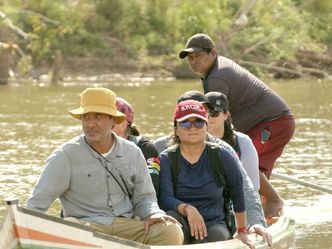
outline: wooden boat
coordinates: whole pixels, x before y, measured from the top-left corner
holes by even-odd
[[[3,249],[41,249],[45,248],[52,249],[88,249],[97,248],[120,249],[134,248],[151,249],[216,249],[225,248],[229,249],[238,248],[248,248],[237,239],[232,240],[209,243],[191,245],[169,246],[150,246],[108,235],[97,232],[86,226],[30,210],[19,206],[17,198],[12,200],[6,200],[7,212],[0,226],[0,248]],[[270,233],[273,237],[273,248],[288,248],[292,243],[292,238],[294,233],[295,221],[287,216],[285,211],[274,223],[267,228]],[[263,241],[261,237],[255,234],[249,234],[250,238],[255,244],[255,248],[271,248]]]

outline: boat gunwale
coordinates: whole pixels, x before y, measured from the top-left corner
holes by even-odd
[[[150,246],[139,243],[135,241],[125,239],[115,236],[100,232],[92,228],[82,224],[71,221],[69,221],[59,217],[53,216],[33,210],[28,208],[22,207],[19,205],[18,200],[14,200],[8,201],[6,199],[7,207],[9,206],[11,209],[16,208],[17,211],[24,214],[43,219],[61,224],[71,227],[83,230],[87,232],[90,232],[95,238],[104,240],[117,243],[142,249],[148,249],[151,247]],[[14,219],[15,221],[15,216]]]
[[[15,220],[15,212],[19,212],[25,215],[29,215],[38,218],[47,220],[51,222],[55,222],[60,224],[85,231],[91,233],[91,235],[97,239],[99,239],[111,242],[136,248],[145,249],[159,249],[163,248],[172,249],[189,248],[194,249],[203,248],[201,247],[207,248],[213,245],[213,246],[218,247],[216,246],[232,245],[232,248],[246,248],[246,246],[237,239],[233,239],[225,241],[212,242],[201,244],[179,245],[145,245],[134,241],[121,238],[111,235],[105,233],[99,232],[92,228],[82,224],[71,221],[66,220],[59,217],[53,216],[33,210],[28,208],[22,207],[18,204],[18,200],[11,200],[7,202],[7,215],[12,214],[11,220]],[[273,246],[272,248],[274,248],[280,244],[283,244],[285,240],[291,237],[294,233],[295,221],[287,215],[283,214],[278,220],[278,221],[271,226],[266,229],[271,232],[274,237]],[[256,248],[270,248],[265,241],[263,241],[262,237],[254,233],[249,234],[249,238],[254,242]],[[3,224],[0,226],[0,230],[2,228]]]

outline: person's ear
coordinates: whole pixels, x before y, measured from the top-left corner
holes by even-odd
[[[230,116],[230,113],[227,111],[223,113],[225,114],[225,120],[229,118],[228,117]]]
[[[217,51],[215,47],[213,48],[212,48],[210,52],[213,57],[217,56]]]

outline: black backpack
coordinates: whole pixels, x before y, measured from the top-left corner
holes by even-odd
[[[213,143],[209,142],[206,142],[208,153],[208,159],[210,163],[211,161],[215,172],[215,180],[218,187],[223,187],[224,206],[225,218],[226,225],[231,234],[232,237],[236,230],[235,217],[232,206],[232,202],[229,191],[224,172],[222,156],[220,152],[220,148],[218,144]],[[181,158],[180,149],[179,145],[174,145],[168,148],[168,156],[170,162],[174,195],[176,192],[177,178],[180,171],[180,164]]]

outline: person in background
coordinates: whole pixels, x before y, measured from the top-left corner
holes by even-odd
[[[137,127],[134,123],[134,110],[132,106],[129,102],[124,99],[120,97],[116,97],[116,104],[117,110],[125,114],[126,118],[120,123],[114,125],[112,129],[117,135],[129,140],[135,143],[141,150],[145,158],[149,171],[154,187],[158,195],[159,185],[158,187],[160,166],[159,154],[154,144],[140,135],[140,133]]]
[[[263,195],[265,216],[270,217],[278,215],[283,205],[283,201],[279,195],[269,182],[269,178],[276,161],[281,155],[285,147],[292,137],[295,129],[295,121],[289,107],[284,100],[261,80],[233,61],[225,57],[218,55],[214,41],[208,35],[198,33],[189,38],[185,48],[179,53],[179,57],[183,59],[187,57],[191,70],[201,76],[204,92],[205,93],[213,91],[224,93],[229,101],[229,109],[232,115],[233,123],[236,130],[246,134],[250,137],[258,153],[259,158],[260,180],[260,193]]]
[[[80,100],[80,107],[68,112],[81,122],[83,132],[84,133],[64,143],[51,154],[33,191],[27,202],[27,207],[44,213],[56,198],[60,199],[65,219],[71,220],[93,228],[99,231],[126,239],[145,244],[160,245],[179,245],[183,243],[183,234],[179,223],[173,218],[160,209],[158,205],[155,191],[142,153],[136,145],[129,141],[118,136],[111,131],[114,124],[120,123],[125,119],[125,115],[116,109],[116,96],[114,92],[105,88],[87,88],[82,92]]]
[[[231,145],[238,155],[243,167],[246,171],[252,182],[255,190],[258,192],[259,188],[259,174],[258,157],[257,152],[251,140],[247,135],[240,132],[234,131],[232,123],[231,115],[229,111],[229,104],[227,98],[223,93],[217,92],[210,92],[205,95],[208,99],[210,103],[214,106],[214,110],[210,112],[208,123],[208,132],[212,135],[221,139]]]
[[[215,172],[210,159],[206,142],[208,113],[200,102],[193,100],[180,101],[177,105],[173,116],[174,124],[174,143],[179,149],[180,157],[176,157],[180,168],[176,179],[176,183],[173,182],[172,175],[174,173],[173,162],[169,157],[168,151],[161,152],[160,190],[159,203],[161,208],[174,217],[182,224],[185,239],[185,243],[191,243],[212,242],[230,239],[231,235],[225,223],[223,186],[218,185],[215,179]],[[232,200],[235,213],[238,236],[240,240],[251,248],[255,248],[247,236],[247,227],[242,178],[238,163],[231,154],[230,152],[217,146],[218,152],[216,153],[222,154],[225,176]]]

